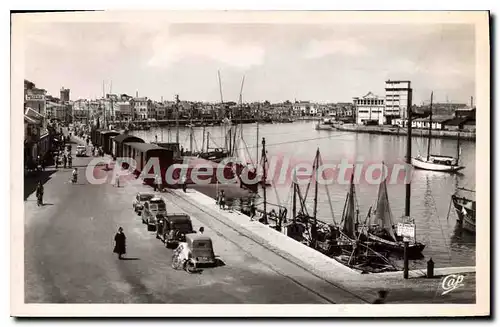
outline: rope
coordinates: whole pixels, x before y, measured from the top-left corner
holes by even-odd
[[[449,258],[451,261],[451,249],[448,244],[446,240],[446,238],[444,234],[444,231],[441,225],[435,199],[430,191],[429,194],[432,199],[434,206],[434,210],[436,214],[438,222],[443,238],[445,245],[448,251]]]

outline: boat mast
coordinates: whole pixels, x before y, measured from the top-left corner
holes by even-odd
[[[409,86],[408,91],[407,116],[407,152],[406,157],[407,169],[406,173],[407,175],[408,181],[410,180],[408,174],[410,174],[411,165],[412,145],[412,107],[411,109],[412,103],[412,90]],[[410,216],[410,207],[411,185],[409,181],[406,185],[405,200],[405,216]]]
[[[209,145],[210,133],[211,132],[207,131],[207,139],[206,144],[207,154],[209,150]]]
[[[220,95],[222,114],[223,112],[223,120],[221,125],[222,131],[224,135],[224,146],[226,151],[230,151],[230,147],[228,145],[228,140],[226,126],[226,113],[223,99],[223,95],[221,81],[220,72],[218,69],[218,79]]]
[[[262,160],[263,170],[262,181],[263,191],[264,211],[264,224],[268,225],[267,212],[267,204],[266,189],[265,184],[267,177],[266,171],[265,167],[267,160],[265,149],[265,138],[262,138]]]
[[[427,161],[429,161],[430,157],[431,138],[432,122],[432,114],[433,96],[433,92],[431,92],[430,112],[429,121],[429,131],[428,140],[427,157]]]
[[[293,201],[292,214],[292,218],[294,225],[296,221],[296,214],[297,216],[296,207],[296,199],[297,191],[296,193],[297,187],[297,185],[295,180],[293,180]],[[296,175],[295,173],[295,177],[296,179]]]
[[[194,152],[193,149],[193,127],[191,123],[190,128],[190,135],[189,133],[190,139],[190,150],[192,156]]]
[[[260,162],[259,161],[259,114],[260,104],[261,103],[257,104],[257,108],[256,131],[257,140],[256,149],[256,163]]]
[[[456,161],[457,165],[459,164],[460,156],[460,131],[458,131],[457,134],[457,157]]]
[[[313,214],[314,224],[311,229],[312,239],[313,244],[314,244],[316,239],[317,233],[317,210],[318,190],[318,175],[319,157],[320,153],[319,151],[319,147],[318,147],[316,152],[315,161],[313,167],[313,168],[315,172],[315,186],[314,203]]]
[[[179,144],[179,97],[176,93],[175,97],[176,105],[176,143]]]
[[[407,153],[406,157],[407,165],[406,174],[407,182],[406,186],[405,203],[405,216],[410,217],[410,204],[411,190],[410,177],[407,175],[411,173],[411,162],[412,148],[411,150],[412,142],[412,90],[408,82],[408,92],[407,115],[407,126],[408,130],[407,137]],[[409,275],[409,263],[408,252],[409,242],[404,240],[404,268],[403,275],[404,279],[408,279]]]
[[[205,133],[206,133],[205,129],[205,125],[203,123],[202,136],[202,141],[201,152],[203,152],[205,147]]]

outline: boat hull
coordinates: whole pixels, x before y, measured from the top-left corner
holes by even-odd
[[[390,241],[372,234],[370,233],[368,236],[368,240],[372,243],[372,247],[376,249],[381,250],[397,253],[404,253],[404,242],[398,242]],[[416,242],[414,243],[409,243],[408,248],[408,253],[409,257],[420,256],[425,247],[425,244]]]
[[[475,205],[474,201],[459,197],[455,195],[452,195],[452,201],[458,217],[458,221],[461,227],[465,230],[470,232],[475,233],[476,229],[475,218]]]
[[[411,160],[412,166],[418,169],[425,170],[443,172],[457,172],[463,169],[464,168],[463,166],[453,165],[448,165],[435,163],[417,159],[416,158],[412,158]]]
[[[322,125],[318,124],[315,126],[315,130],[329,130],[331,131],[336,129],[333,126],[329,125]]]

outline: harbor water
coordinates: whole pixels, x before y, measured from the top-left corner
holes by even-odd
[[[411,217],[416,221],[416,240],[427,245],[423,252],[424,258],[412,261],[409,265],[411,269],[425,268],[427,260],[432,258],[437,267],[468,266],[475,265],[475,236],[461,230],[457,223],[457,217],[451,202],[451,196],[459,186],[475,190],[475,143],[470,141],[460,141],[460,163],[465,167],[460,174],[454,174],[417,170],[413,172],[411,184]],[[343,159],[353,162],[361,162],[370,163],[383,162],[390,167],[405,160],[407,141],[406,136],[377,135],[338,131],[316,130],[314,121],[276,124],[258,124],[259,141],[257,138],[257,124],[243,124],[243,137],[246,143],[249,155],[254,161],[258,152],[261,156],[261,138],[265,137],[268,157],[288,157],[293,162],[313,162],[318,147],[323,161],[338,163]],[[326,222],[340,222],[349,186],[344,183],[330,183],[318,187],[317,218]],[[379,186],[361,181],[356,186],[357,205],[359,210],[359,220],[363,222],[371,207],[375,208]],[[270,204],[268,210],[272,209],[275,203],[287,207],[290,214],[292,197],[291,179],[286,179],[284,183],[267,188],[267,199]],[[387,184],[390,205],[396,222],[404,215],[405,197],[405,182]],[[129,133],[142,138],[147,142],[176,142],[176,129],[173,127],[151,128],[147,131],[133,131]],[[455,156],[457,152],[457,141],[445,139],[431,139],[431,153]],[[228,129],[222,126],[205,127],[210,136],[210,147],[223,147],[225,142],[224,134]],[[412,156],[420,154],[425,155],[427,150],[427,138],[412,138]],[[194,127],[192,141],[194,149],[201,149],[203,141],[203,127]],[[190,146],[190,128],[180,127],[179,134],[179,143],[187,150]],[[307,194],[306,206],[309,213],[313,212],[314,189],[312,184]],[[301,185],[302,194],[306,193],[307,185]],[[397,265],[402,266],[401,262],[397,260]]]

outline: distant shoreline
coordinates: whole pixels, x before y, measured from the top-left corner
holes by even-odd
[[[366,126],[346,124],[347,125],[336,125],[333,130],[346,131],[348,132],[363,133],[385,135],[390,135],[407,136],[407,128],[384,126]],[[439,130],[432,130],[432,138],[453,139],[458,139],[458,135],[460,132],[460,140],[475,141],[476,137],[476,133],[469,131],[461,131]],[[412,128],[412,137],[428,137],[429,129]]]

